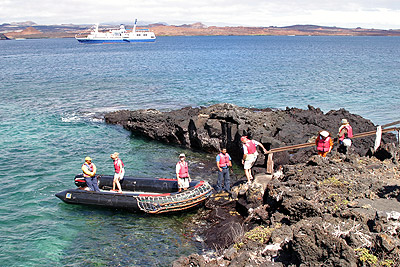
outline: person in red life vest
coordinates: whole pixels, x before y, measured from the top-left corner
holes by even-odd
[[[257,141],[248,139],[247,136],[241,136],[241,141],[243,145],[243,156],[242,163],[244,166],[244,171],[249,184],[250,184],[253,177],[251,171],[251,169],[256,161],[258,156],[257,147],[260,146],[263,150],[264,153],[267,153],[267,151],[261,143]]]
[[[96,175],[96,171],[97,171],[96,167],[94,163],[92,163],[92,159],[90,157],[86,157],[85,159],[85,163],[83,164],[81,168],[83,172],[83,175],[85,179],[86,183],[90,190],[91,191],[95,191],[100,192],[100,190],[98,186],[98,183]]]
[[[338,131],[338,139],[339,143],[338,152],[340,152],[344,154],[346,154],[352,143],[351,139],[353,136],[353,130],[347,119],[342,119],[341,121],[341,125]]]
[[[318,150],[318,155],[323,156],[321,157],[326,157],[326,156],[331,150],[333,146],[333,141],[331,137],[330,136],[329,132],[325,131],[321,131],[318,136],[315,142],[316,142],[317,152]]]
[[[110,156],[112,160],[113,158],[115,171],[114,176],[113,183],[113,187],[112,191],[118,191],[118,193],[122,193],[122,189],[121,187],[120,182],[123,178],[125,173],[124,166],[124,164],[120,158],[119,160],[119,154],[120,153],[116,152],[114,153],[110,155]],[[115,186],[117,186],[118,190],[115,189]]]
[[[189,184],[191,181],[191,179],[188,170],[188,164],[185,160],[185,154],[181,153],[179,156],[180,161],[176,164],[176,175],[178,182],[178,188],[179,188],[178,192],[180,192],[189,188]]]
[[[231,167],[232,166],[231,159],[230,155],[227,153],[227,149],[226,148],[222,148],[220,153],[218,154],[216,158],[216,162],[218,169],[217,191],[217,192],[221,192],[222,190],[222,182],[224,182],[224,190],[229,193],[230,193],[230,182],[229,167]]]

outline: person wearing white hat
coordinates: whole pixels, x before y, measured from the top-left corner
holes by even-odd
[[[180,161],[176,164],[176,175],[178,183],[178,192],[180,192],[189,188],[189,184],[191,181],[191,179],[188,170],[188,164],[185,160],[185,154],[181,153],[179,156]]]
[[[324,130],[320,132],[316,140],[316,145],[318,153],[318,155],[323,156],[321,157],[326,157],[326,156],[331,150],[333,146],[333,142],[331,137],[330,136],[329,132],[328,132]]]
[[[94,163],[92,163],[92,159],[90,157],[86,157],[84,162],[81,168],[83,172],[83,175],[85,179],[86,183],[90,190],[91,191],[95,191],[100,192],[100,190],[98,186],[98,183],[96,175],[96,167]]]
[[[123,178],[125,173],[124,167],[124,163],[122,161],[119,157],[119,153],[117,152],[114,153],[110,155],[111,159],[113,159],[114,163],[114,168],[115,170],[113,182],[113,187],[112,191],[118,191],[118,193],[122,193],[120,182]],[[116,185],[118,190],[115,189],[115,187]]]
[[[339,143],[338,152],[340,152],[346,154],[348,150],[348,149],[351,145],[352,144],[351,139],[353,136],[353,131],[351,126],[347,120],[348,119],[342,119],[341,121],[341,125],[338,131],[338,135],[337,133]]]

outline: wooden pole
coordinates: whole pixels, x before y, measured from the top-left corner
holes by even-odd
[[[267,167],[266,172],[270,174],[273,174],[274,166],[273,157],[273,153],[269,153],[267,159]]]

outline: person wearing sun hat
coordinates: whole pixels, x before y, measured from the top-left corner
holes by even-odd
[[[317,147],[318,155],[323,156],[321,157],[326,157],[326,156],[331,150],[333,146],[333,141],[328,131],[322,130],[324,131],[320,131],[318,136],[315,142]]]
[[[83,175],[85,179],[86,183],[90,190],[91,191],[95,191],[100,192],[100,190],[98,186],[98,183],[96,175],[96,171],[97,171],[96,167],[94,163],[92,163],[92,159],[88,156],[86,158],[85,156],[85,161],[83,164],[81,168],[83,172]]]
[[[338,134],[337,133],[339,143],[338,152],[340,152],[346,154],[351,145],[352,144],[351,139],[353,136],[353,130],[347,119],[342,119],[341,122],[341,126],[339,127]]]
[[[120,182],[123,178],[125,173],[124,167],[124,163],[122,161],[119,157],[119,153],[117,151],[110,155],[110,156],[112,160],[113,158],[115,171],[114,176],[113,183],[113,187],[112,191],[118,191],[118,193],[122,193],[122,189],[120,183]],[[118,190],[115,189],[116,185]]]
[[[186,159],[185,154],[181,153],[179,156],[179,161],[176,165],[176,175],[178,183],[178,192],[180,192],[189,188],[189,184],[191,181],[191,179],[188,170],[188,163],[184,160]]]

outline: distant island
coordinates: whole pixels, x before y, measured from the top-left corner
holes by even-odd
[[[297,25],[281,27],[274,26],[264,27],[224,26],[226,27],[207,26],[200,22],[192,24],[176,25],[167,25],[163,23],[158,23],[140,26],[138,29],[142,28],[149,29],[154,32],[157,36],[240,36],[253,35],[276,36],[373,36],[400,36],[400,29],[393,29],[385,30],[381,29],[345,28],[324,26],[312,25]],[[71,38],[82,31],[86,31],[93,25],[76,25],[72,24],[50,25],[39,25],[31,21],[26,22],[12,23],[5,23],[0,25],[0,40],[16,39],[63,38]],[[118,28],[118,25],[100,25],[100,29]],[[132,28],[132,25],[126,25],[127,28]]]

